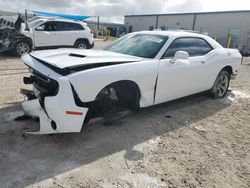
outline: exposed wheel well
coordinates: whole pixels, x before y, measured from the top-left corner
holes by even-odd
[[[115,89],[116,93],[120,99],[125,100],[124,102],[130,102],[129,107],[132,108],[134,107],[135,109],[133,110],[136,110],[136,108],[139,108],[139,103],[141,95],[140,90],[138,86],[134,81],[126,80],[120,80],[122,81],[117,81],[110,84],[105,87],[100,91],[96,97],[96,100],[98,100],[98,99],[102,93],[106,88],[111,88],[111,87]]]
[[[126,106],[127,109],[134,111],[139,111],[140,105],[140,100],[141,96],[139,87],[138,86],[135,82],[128,80],[122,80],[110,84],[103,88],[98,94],[95,99],[95,101],[89,103],[88,105],[89,109],[84,121],[84,123],[86,123],[93,117],[99,116],[99,114],[103,114],[103,108],[102,110],[103,105],[101,105],[103,100],[107,99],[106,98],[105,96],[108,90],[111,88],[115,90],[115,93],[120,102],[123,107]]]
[[[25,38],[22,38],[18,40],[17,40],[13,43],[16,44],[22,41],[29,43],[27,44],[30,45],[31,49],[33,45],[32,44],[32,39],[28,37],[23,37]]]
[[[24,40],[27,41],[32,47],[32,39],[29,37],[25,37]]]
[[[225,67],[221,70],[226,70],[229,74],[230,76],[233,72],[233,70],[231,66],[227,66]]]

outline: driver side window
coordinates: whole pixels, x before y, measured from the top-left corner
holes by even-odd
[[[201,56],[206,54],[212,50],[212,48],[205,40],[201,38],[189,37],[183,37],[181,38],[175,39],[170,45],[163,55],[162,57],[163,59],[167,58],[171,58],[174,57],[175,53],[178,51],[184,51],[188,52],[190,56]]]

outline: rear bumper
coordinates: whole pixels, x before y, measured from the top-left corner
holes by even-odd
[[[45,97],[41,103],[41,99],[36,98],[36,99],[26,100],[22,103],[22,107],[27,114],[35,117],[39,117],[40,121],[40,130],[37,132],[27,132],[33,134],[44,134],[67,133],[71,133],[80,132],[83,124],[83,122],[89,108],[80,107],[76,106],[70,84],[67,80],[59,80],[59,93],[55,96],[51,96]]]

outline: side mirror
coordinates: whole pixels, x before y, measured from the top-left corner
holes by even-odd
[[[39,26],[35,29],[38,31],[44,31],[44,25],[40,26]]]
[[[180,59],[184,60],[189,58],[189,56],[188,52],[182,51],[177,51],[175,54],[174,58],[170,60],[171,63],[175,63],[176,61],[176,60]]]

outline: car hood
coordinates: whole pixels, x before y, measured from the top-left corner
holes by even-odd
[[[75,67],[81,67],[85,65],[104,64],[110,64],[128,62],[135,62],[143,60],[143,58],[127,55],[107,51],[99,50],[94,50],[72,49],[58,49],[56,50],[49,50],[37,51],[30,53],[31,54],[29,55],[38,60],[40,60],[55,67],[62,69],[66,68]]]

